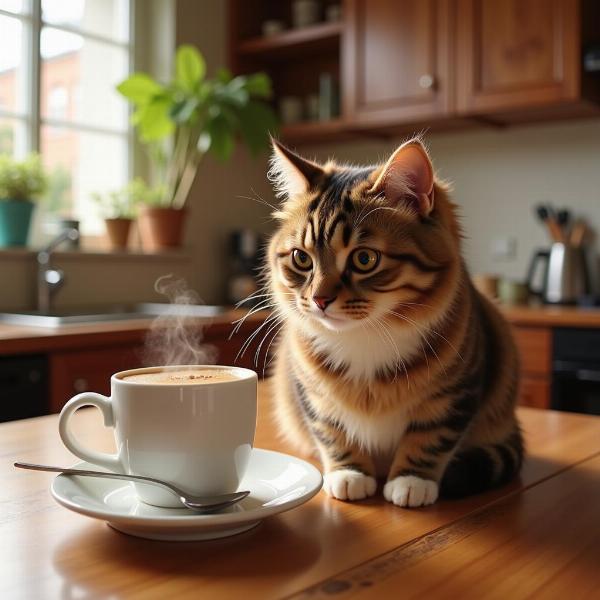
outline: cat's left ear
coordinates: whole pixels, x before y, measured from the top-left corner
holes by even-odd
[[[399,147],[390,157],[371,189],[373,193],[383,193],[386,199],[394,204],[403,203],[409,203],[420,216],[428,216],[434,208],[434,177],[433,168],[426,149],[418,139],[407,142]]]
[[[324,176],[324,170],[317,164],[300,156],[273,138],[271,139],[273,150],[268,178],[273,183],[277,197],[289,198],[304,193],[317,186]]]

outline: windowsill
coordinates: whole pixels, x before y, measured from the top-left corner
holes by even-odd
[[[104,261],[121,260],[144,261],[155,262],[162,261],[187,262],[191,261],[191,255],[188,249],[184,248],[174,250],[155,252],[144,252],[137,250],[111,251],[93,250],[79,249],[81,250],[57,250],[52,253],[53,258],[61,260],[99,260]],[[7,259],[30,260],[34,260],[39,250],[30,248],[19,248],[16,247],[0,249],[0,260]]]

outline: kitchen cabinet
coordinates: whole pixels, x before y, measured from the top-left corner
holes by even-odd
[[[600,80],[597,73],[585,73],[582,64],[582,50],[600,42],[600,3],[595,0],[342,0],[343,18],[339,23],[319,23],[299,29],[289,29],[270,37],[261,36],[261,24],[275,18],[290,27],[291,1],[230,0],[230,64],[239,73],[264,70],[273,78],[276,107],[284,96],[293,96],[303,102],[318,91],[318,73],[329,73],[340,85],[342,99],[341,116],[328,121],[306,120],[282,127],[282,139],[295,144],[348,139],[359,136],[393,137],[427,128],[432,130],[451,129],[488,125],[496,126],[600,115]]]
[[[451,112],[451,59],[450,0],[348,0],[345,5],[346,16],[345,33],[342,44],[344,116],[355,124],[388,122],[392,124],[404,121],[438,118]]]
[[[533,118],[532,110],[539,115],[549,111],[585,111],[584,95],[594,82],[581,69],[581,46],[598,37],[599,31],[588,30],[587,19],[597,20],[600,13],[592,3],[573,0],[457,0],[456,42],[457,46],[457,77],[456,88],[457,110],[462,113],[490,115],[501,114],[506,122]]]
[[[547,327],[513,326],[513,336],[519,353],[521,364],[521,375],[519,395],[519,404],[537,408],[550,408],[551,401],[552,355],[552,329]]]

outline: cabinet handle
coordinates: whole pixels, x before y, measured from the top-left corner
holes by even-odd
[[[87,379],[83,378],[76,378],[73,382],[73,388],[76,392],[80,393],[88,390],[88,383]]]
[[[418,81],[419,85],[422,89],[431,89],[434,87],[435,83],[435,79],[433,75],[429,74],[425,74],[421,76],[420,76]]]

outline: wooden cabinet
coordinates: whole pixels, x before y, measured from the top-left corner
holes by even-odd
[[[94,391],[106,395],[110,395],[110,377],[113,373],[123,370],[137,367],[142,364],[142,348],[138,345],[121,345],[83,349],[56,352],[50,353],[50,412],[59,412],[66,401],[76,394],[85,391]]]
[[[320,23],[299,29],[291,29],[292,1],[230,0],[230,51],[232,68],[241,72],[266,70],[274,81],[276,106],[283,96],[294,96],[304,102],[318,91],[319,73],[329,73],[341,86],[342,107],[340,117],[329,121],[304,121],[282,128],[283,138],[292,143],[344,139],[358,135],[395,136],[427,127],[435,130],[488,124],[499,125],[582,116],[600,115],[600,81],[595,73],[586,73],[582,66],[582,49],[600,42],[600,3],[596,0],[342,0],[343,20],[338,23]],[[261,37],[261,24],[270,19],[279,19],[288,29],[272,37]]]
[[[342,44],[344,117],[355,123],[391,123],[432,118],[449,114],[451,97],[451,63],[450,0],[348,0],[345,5],[346,15],[346,26]]]
[[[551,396],[551,382],[552,332],[551,328],[547,327],[513,326],[513,336],[519,353],[521,364],[521,376],[519,394],[519,404],[539,408],[550,408]]]
[[[534,107],[577,99],[579,92],[580,17],[578,0],[458,0],[457,39],[457,108],[463,112],[484,113],[515,108]]]

